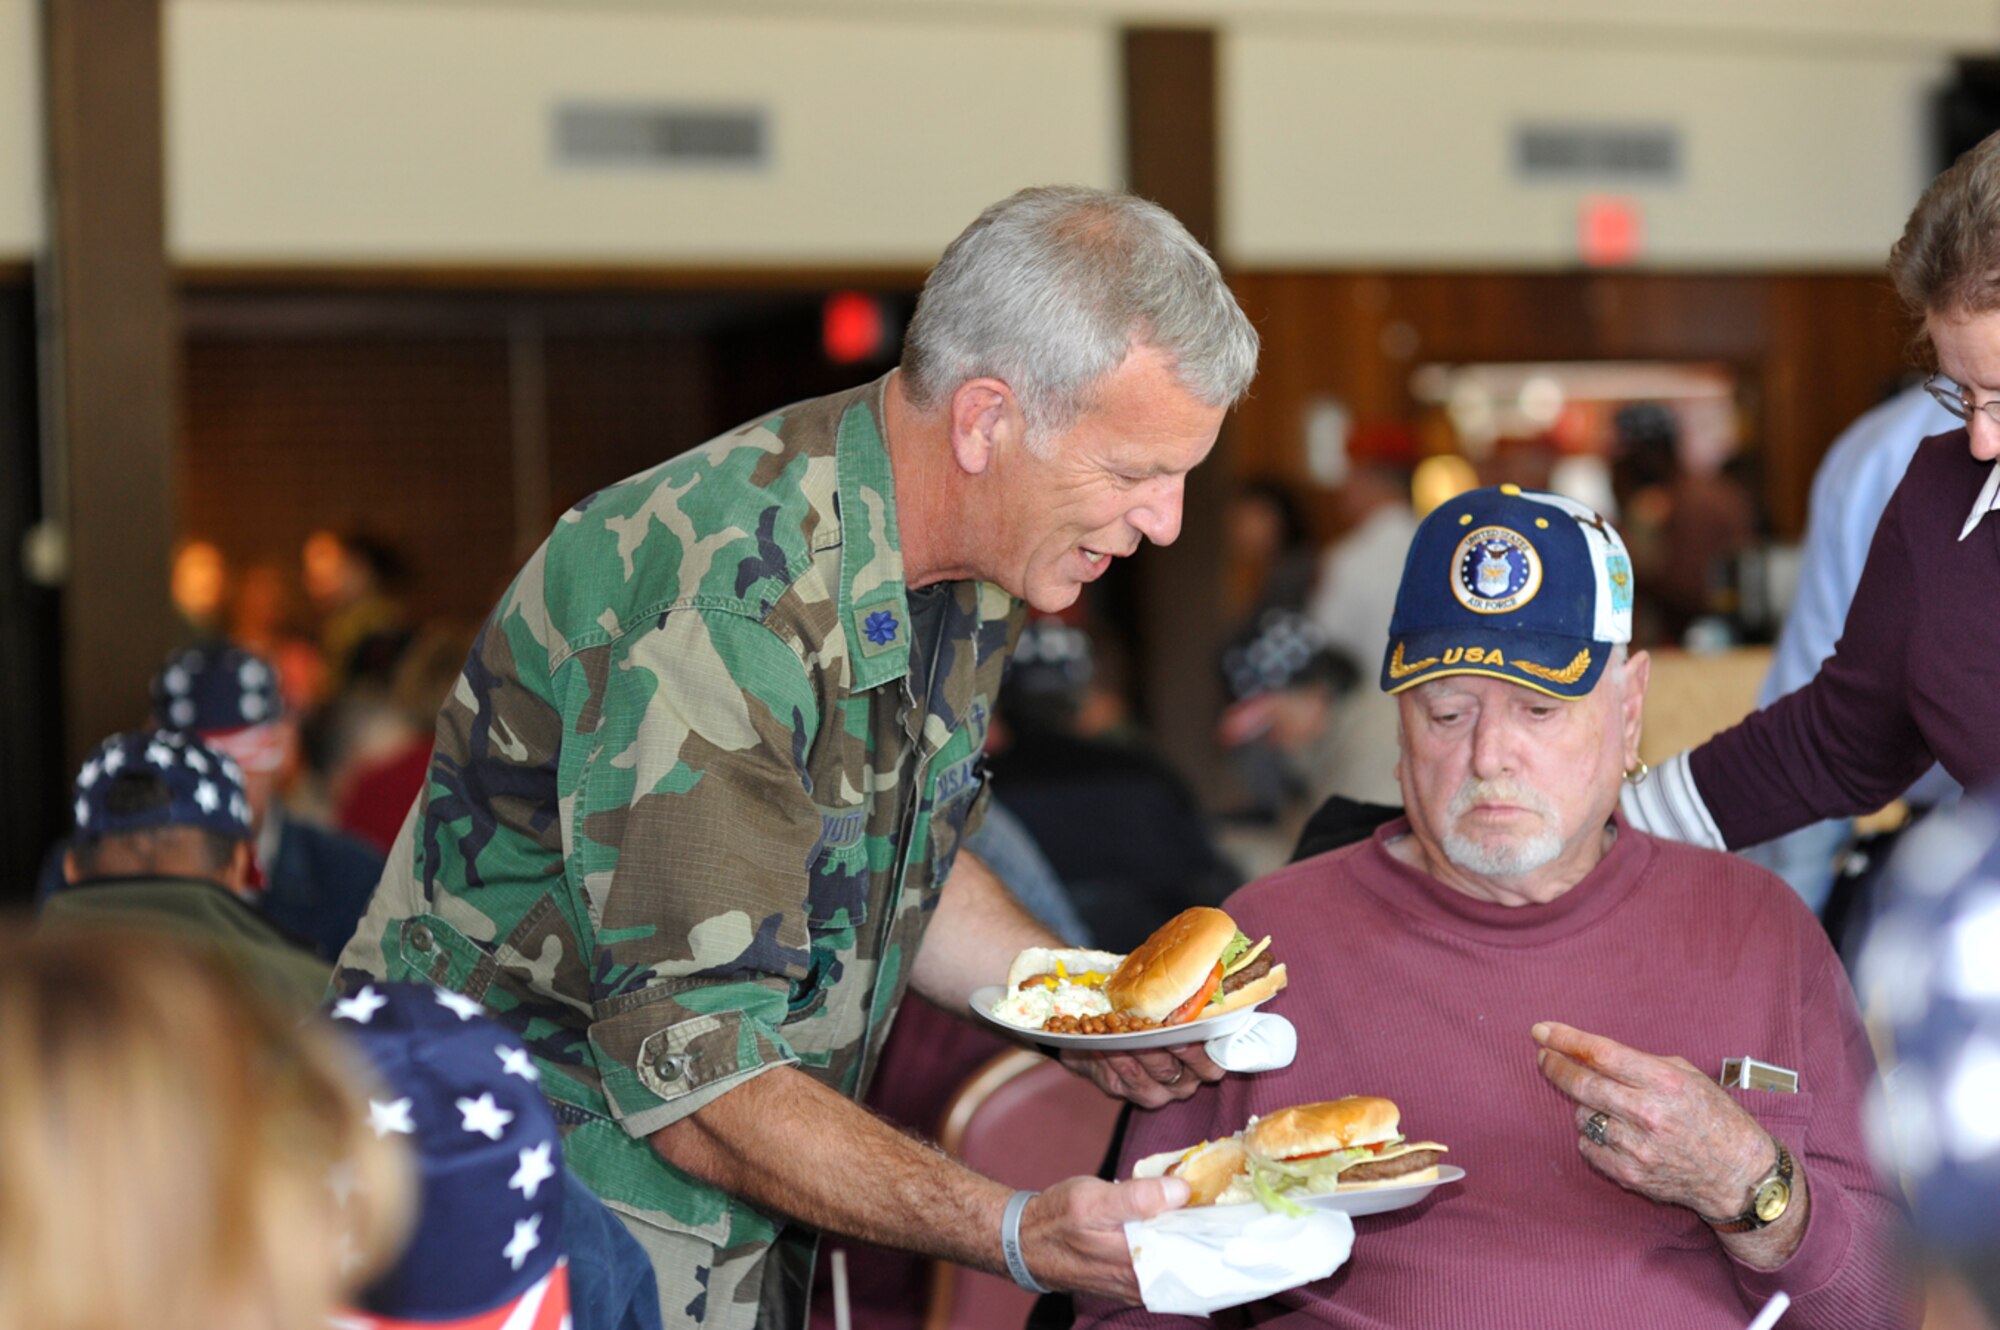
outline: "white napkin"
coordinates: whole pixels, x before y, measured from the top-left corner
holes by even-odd
[[[1239,1072],[1259,1072],[1279,1069],[1289,1065],[1294,1059],[1297,1046],[1296,1029],[1285,1017],[1260,1012],[1252,1015],[1246,1023],[1230,1033],[1209,1038],[1204,1045],[1207,1055],[1223,1069]]]
[[[1329,1275],[1347,1259],[1353,1243],[1353,1227],[1347,1213],[1318,1209],[1298,1218],[1267,1212],[1255,1204],[1181,1209],[1124,1226],[1145,1307],[1154,1313],[1198,1315],[1255,1300]]]

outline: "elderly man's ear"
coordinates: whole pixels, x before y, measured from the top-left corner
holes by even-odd
[[[961,383],[951,394],[948,405],[951,444],[957,465],[968,474],[982,474],[987,470],[997,449],[1020,442],[1024,432],[1025,422],[1011,389],[1005,382],[994,378],[978,378]]]
[[[1624,737],[1624,753],[1626,769],[1631,770],[1638,765],[1643,721],[1644,701],[1650,674],[1650,656],[1645,650],[1630,652],[1626,663],[1625,682],[1621,704],[1621,718]]]

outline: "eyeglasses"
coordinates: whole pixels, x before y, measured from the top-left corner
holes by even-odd
[[[1970,421],[1975,411],[1987,417],[1990,423],[2000,426],[2000,397],[1981,404],[1973,401],[1970,393],[1948,377],[1940,374],[1930,377],[1923,385],[1926,391],[1948,411],[1961,420]]]

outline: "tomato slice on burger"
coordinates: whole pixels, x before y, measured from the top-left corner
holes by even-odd
[[[1169,1014],[1163,1024],[1170,1025],[1188,1022],[1204,1008],[1219,989],[1223,980],[1223,966],[1218,962],[1204,985],[1186,1002]]]

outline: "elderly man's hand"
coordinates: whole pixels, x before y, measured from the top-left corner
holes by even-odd
[[[1768,1171],[1776,1152],[1771,1136],[1719,1085],[1681,1057],[1658,1057],[1559,1023],[1545,1022],[1532,1027],[1543,1076],[1574,1102],[1578,1149],[1594,1168],[1622,1186],[1661,1202],[1684,1206],[1712,1219],[1730,1218],[1742,1211],[1757,1181]],[[1600,1111],[1608,1115],[1601,1145],[1591,1140],[1584,1130],[1591,1117]]]
[[[1173,1047],[1119,1052],[1096,1052],[1072,1048],[1063,1050],[1061,1060],[1068,1069],[1091,1080],[1108,1095],[1124,1098],[1143,1108],[1155,1108],[1191,1096],[1205,1083],[1220,1082],[1225,1071],[1208,1057],[1201,1042]]]

